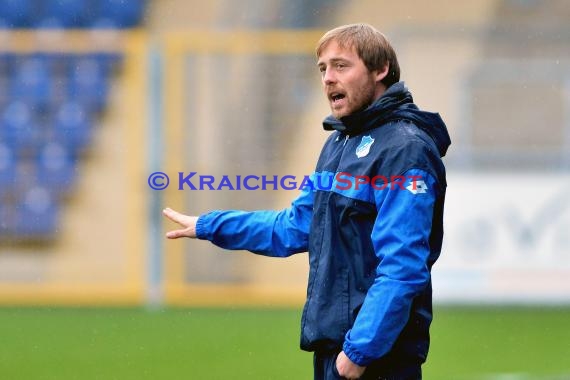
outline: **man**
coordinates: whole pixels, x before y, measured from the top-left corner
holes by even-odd
[[[380,32],[367,24],[344,25],[326,33],[319,42],[316,51],[324,91],[333,114],[324,120],[324,129],[333,131],[323,148],[312,179],[323,186],[306,187],[288,209],[280,211],[215,211],[196,217],[186,216],[167,208],[163,214],[184,228],[169,232],[167,238],[191,237],[208,240],[221,247],[229,249],[246,249],[258,254],[283,257],[308,250],[310,266],[307,297],[302,317],[301,349],[314,351],[314,379],[421,379],[421,365],[426,359],[429,343],[429,327],[432,317],[431,282],[430,270],[440,253],[443,235],[442,218],[446,187],[445,170],[441,160],[450,143],[446,128],[439,115],[419,110],[403,82],[399,81],[400,71],[396,55],[390,44]],[[332,186],[324,186],[324,176],[332,181]]]

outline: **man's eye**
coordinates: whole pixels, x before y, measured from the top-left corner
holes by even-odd
[[[345,64],[339,63],[336,65],[336,68],[340,70],[345,68],[346,66]]]

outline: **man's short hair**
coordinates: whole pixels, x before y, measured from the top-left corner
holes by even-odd
[[[400,80],[400,69],[395,51],[385,36],[379,31],[371,25],[362,23],[345,25],[333,29],[324,34],[319,41],[316,48],[316,54],[318,59],[324,49],[331,41],[335,41],[343,48],[349,48],[354,47],[358,56],[360,57],[369,71],[377,70],[382,71],[387,64],[389,67],[389,72],[382,82],[387,88]]]

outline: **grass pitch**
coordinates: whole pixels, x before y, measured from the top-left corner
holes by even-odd
[[[312,355],[298,350],[300,310],[266,309],[168,309],[156,311],[136,309],[0,308],[0,379],[223,379],[312,379]],[[428,363],[424,368],[424,379],[455,379],[507,379],[511,380],[570,379],[570,308],[476,308],[436,307],[432,333],[432,346]]]

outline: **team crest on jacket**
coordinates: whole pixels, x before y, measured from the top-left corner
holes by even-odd
[[[364,157],[369,154],[370,149],[373,144],[375,140],[375,139],[370,136],[363,136],[361,141],[357,148],[356,149],[356,155],[359,159],[360,158]]]

